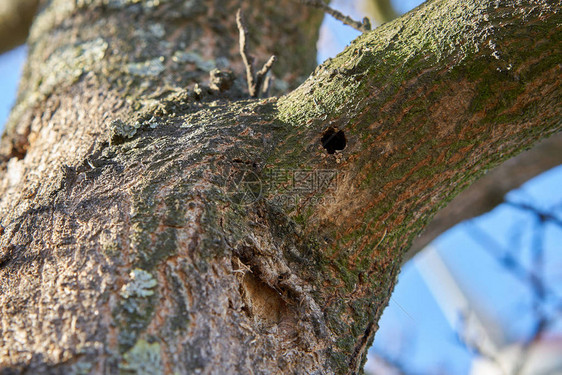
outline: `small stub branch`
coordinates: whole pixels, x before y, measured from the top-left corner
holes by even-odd
[[[366,32],[371,30],[371,23],[367,17],[363,18],[362,22],[356,21],[351,18],[351,17],[343,15],[342,13],[332,8],[326,4],[321,0],[297,0],[301,3],[305,5],[321,9],[326,13],[331,15],[331,16],[347,25],[352,27],[361,32]]]
[[[271,69],[276,59],[276,58],[273,54],[260,70],[255,75],[254,68],[254,58],[248,53],[248,31],[240,8],[236,16],[236,20],[239,31],[239,37],[240,53],[244,64],[246,68],[247,81],[249,93],[251,97],[258,97],[266,76]]]

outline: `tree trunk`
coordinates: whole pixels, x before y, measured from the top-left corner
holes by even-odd
[[[214,1],[45,0],[30,34],[30,55],[17,102],[2,140],[1,200],[0,307],[0,363],[5,373],[288,374],[359,374],[409,245],[436,211],[488,169],[560,129],[560,3],[544,1],[433,1],[359,38],[339,56],[317,68],[303,84],[282,98],[240,99],[244,69],[238,51],[235,11],[242,6],[250,29],[250,50],[260,65],[273,53],[277,54],[275,89],[292,88],[312,70],[320,15],[291,1]],[[231,69],[240,76],[229,91],[222,90],[222,83],[204,87],[210,68]]]

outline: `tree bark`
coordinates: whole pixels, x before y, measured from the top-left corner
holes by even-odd
[[[434,1],[357,39],[341,55],[317,68],[302,85],[280,98],[241,99],[244,69],[238,54],[235,10],[242,5],[250,28],[250,50],[261,65],[274,53],[278,56],[276,89],[293,88],[312,70],[320,15],[289,1],[83,1],[54,0],[45,3],[30,33],[30,55],[17,102],[2,140],[0,269],[0,363],[5,373],[88,373],[213,374],[234,373],[359,374],[380,317],[390,297],[405,251],[436,211],[488,169],[560,129],[560,4],[546,1]],[[232,70],[240,75],[229,92],[204,86],[213,67]]]

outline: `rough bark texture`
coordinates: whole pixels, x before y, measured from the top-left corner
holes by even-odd
[[[377,322],[390,297],[406,249],[435,212],[487,169],[560,129],[560,3],[541,1],[432,1],[401,18],[359,38],[339,56],[316,69],[304,84],[281,98],[241,100],[238,83],[229,94],[194,86],[215,66],[244,71],[237,53],[235,10],[241,4],[251,27],[252,47],[261,63],[272,53],[278,54],[277,89],[295,86],[312,68],[315,56],[314,45],[320,16],[289,1],[80,1],[54,0],[45,2],[31,32],[30,55],[18,101],[2,140],[0,270],[0,363],[5,373],[173,373],[337,374],[358,373],[377,328]]]

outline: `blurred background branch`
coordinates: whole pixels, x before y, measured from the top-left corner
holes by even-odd
[[[19,45],[24,43],[27,37],[30,26],[36,12],[38,4],[38,0],[0,0],[0,53],[7,51]]]
[[[380,25],[390,21],[393,19],[398,17],[399,15],[392,3],[391,0],[363,0],[363,9],[371,19],[375,25]]]

